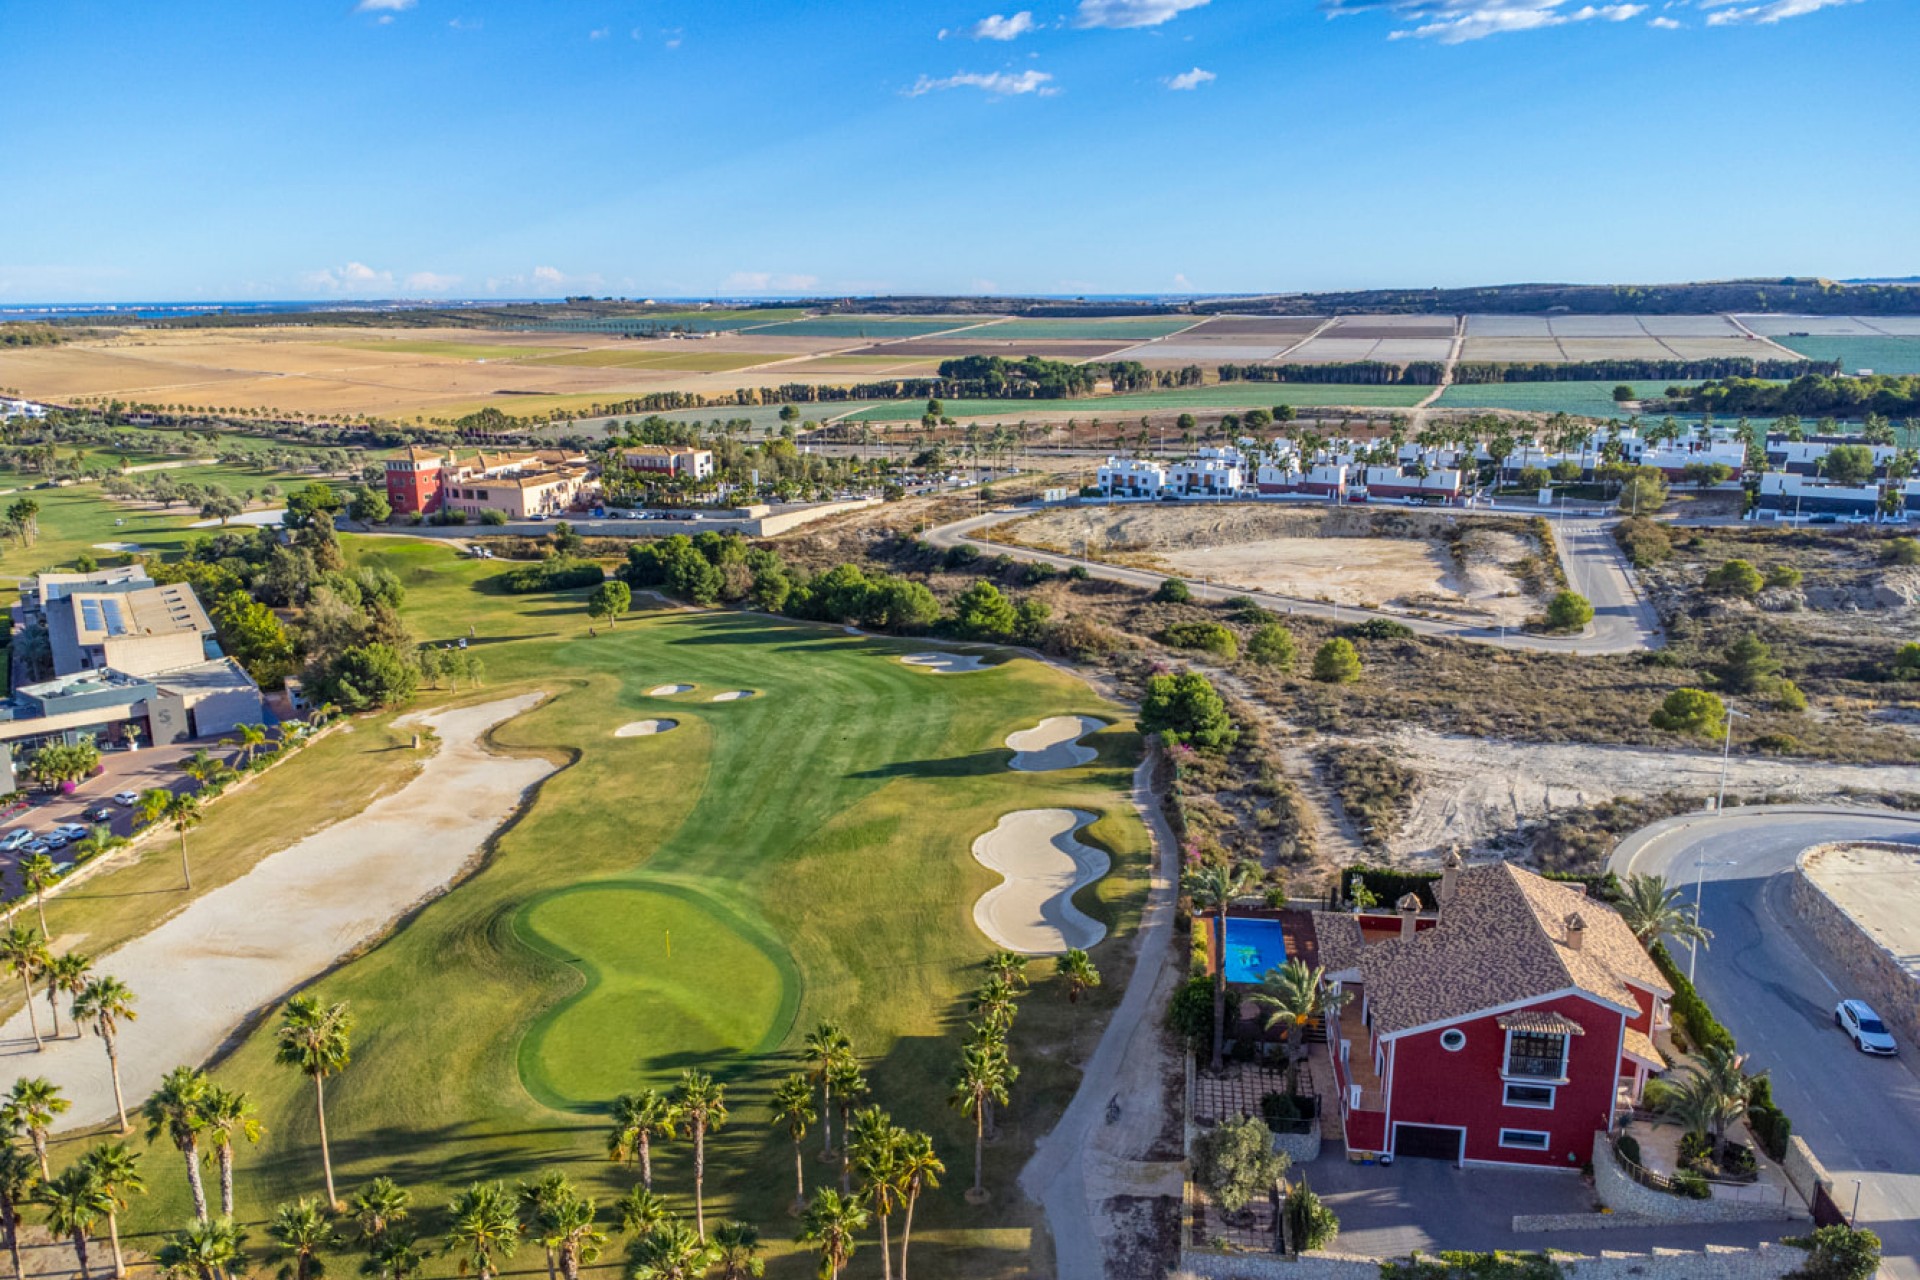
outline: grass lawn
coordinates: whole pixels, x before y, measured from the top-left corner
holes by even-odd
[[[328,1087],[330,1129],[343,1193],[386,1172],[435,1209],[466,1182],[565,1169],[605,1207],[633,1181],[604,1158],[604,1109],[615,1091],[671,1083],[684,1066],[710,1070],[726,1084],[733,1118],[708,1144],[708,1212],[757,1222],[776,1257],[769,1274],[797,1279],[813,1267],[791,1242],[792,1148],[766,1121],[770,1088],[797,1064],[801,1037],[822,1016],[842,1019],[863,1055],[877,1104],[933,1136],[950,1172],[916,1217],[914,1271],[930,1277],[1046,1274],[1030,1255],[1037,1212],[1021,1203],[1012,1179],[1075,1089],[1077,1066],[1118,997],[1147,883],[1148,838],[1126,795],[1141,743],[1122,713],[1065,672],[1020,658],[980,673],[936,677],[896,661],[920,646],[748,614],[651,609],[589,639],[581,592],[511,598],[488,589],[498,569],[419,541],[347,537],[351,558],[393,569],[408,586],[407,613],[425,638],[475,633],[489,685],[463,701],[543,689],[551,700],[494,732],[497,745],[564,761],[467,881],[422,909],[399,933],[314,984],[323,999],[351,1001],[358,1020],[354,1064]],[[1037,960],[1012,1040],[1021,1075],[986,1164],[994,1202],[976,1210],[960,1197],[971,1176],[971,1124],[944,1103],[982,961],[994,949],[972,924],[973,903],[998,879],[971,859],[970,843],[1009,810],[1074,806],[1102,815],[1083,836],[1111,852],[1116,869],[1077,900],[1113,932],[1093,953],[1112,984],[1070,1007],[1048,960]],[[309,1085],[273,1064],[271,1028],[247,1034],[214,1074],[257,1099],[268,1133],[240,1155],[240,1216],[256,1224],[276,1203],[317,1191],[319,1171]],[[1010,772],[1004,736],[1057,713],[1114,720],[1091,766],[1047,775]],[[161,1148],[147,1164],[153,1191],[131,1213],[135,1231],[170,1227],[186,1214],[176,1156]],[[690,1212],[690,1150],[677,1142],[656,1153],[656,1188]],[[668,735],[615,739],[614,729],[645,716],[679,720]],[[695,684],[689,693],[655,699],[645,691],[670,681]],[[756,698],[715,704],[712,694],[745,689]],[[831,1175],[809,1158],[809,1185]]]

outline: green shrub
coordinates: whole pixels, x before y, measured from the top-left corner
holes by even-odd
[[[596,585],[606,578],[600,564],[593,562],[556,557],[549,560],[518,567],[498,576],[496,580],[501,590],[513,594],[563,590]]]
[[[1762,1075],[1753,1079],[1748,1105],[1748,1124],[1760,1146],[1775,1161],[1785,1160],[1792,1131],[1791,1119],[1773,1103],[1770,1077]]]
[[[1767,570],[1765,584],[1769,588],[1796,588],[1803,580],[1803,574],[1799,569],[1786,565],[1774,565]]]
[[[1750,599],[1758,595],[1763,588],[1765,580],[1758,568],[1745,559],[1732,559],[1706,574],[1705,585],[1708,591],[1714,594]]]
[[[1615,527],[1614,535],[1617,542],[1632,563],[1641,568],[1647,568],[1672,556],[1672,545],[1666,527],[1659,522],[1643,517],[1624,520]]]
[[[1293,1184],[1287,1195],[1284,1207],[1292,1248],[1301,1252],[1326,1249],[1332,1245],[1339,1232],[1339,1221],[1336,1214],[1321,1201],[1303,1179]]]
[[[1642,1165],[1641,1151],[1637,1139],[1630,1134],[1622,1134],[1618,1139],[1617,1145],[1620,1156],[1632,1165]]]
[[[1909,642],[1902,645],[1897,652],[1892,664],[1891,673],[1893,679],[1902,681],[1913,680],[1920,680],[1920,642]]]
[[[1163,675],[1150,677],[1137,721],[1142,733],[1161,733],[1169,742],[1184,743],[1201,750],[1223,750],[1237,741],[1238,735],[1218,693],[1204,676],[1191,672],[1178,675]]]
[[[1194,1165],[1196,1179],[1205,1187],[1216,1204],[1228,1213],[1237,1213],[1272,1188],[1288,1166],[1288,1159],[1272,1150],[1273,1136],[1264,1121],[1249,1116],[1222,1122],[1195,1142]]]
[[[1199,650],[1211,653],[1225,660],[1232,660],[1238,656],[1239,647],[1237,638],[1231,630],[1222,624],[1211,622],[1182,622],[1169,625],[1159,634],[1162,642],[1174,647]]]
[[[1910,536],[1904,536],[1891,539],[1887,549],[1887,558],[1892,564],[1909,566],[1920,565],[1920,540]]]
[[[1264,666],[1271,666],[1283,671],[1291,671],[1296,660],[1296,647],[1293,634],[1279,622],[1267,622],[1258,626],[1249,638],[1246,651],[1249,660]]]
[[[1808,706],[1808,701],[1803,691],[1790,679],[1782,678],[1773,683],[1770,691],[1776,709],[1783,712],[1793,713],[1804,712]]]
[[[483,511],[480,516],[480,524],[488,526],[502,526],[509,522],[504,511],[489,508]]]
[[[1688,1170],[1674,1173],[1670,1180],[1670,1188],[1673,1194],[1687,1199],[1700,1200],[1710,1199],[1712,1194],[1711,1186],[1703,1175]]]
[[[1725,706],[1717,694],[1697,689],[1682,688],[1671,692],[1649,718],[1653,727],[1671,732],[1698,735],[1710,735],[1717,731],[1725,717]]]
[[[1187,603],[1191,598],[1191,590],[1185,581],[1176,577],[1168,577],[1160,583],[1152,598],[1157,603]]]
[[[1563,590],[1554,596],[1547,608],[1546,617],[1548,629],[1559,632],[1572,632],[1579,631],[1592,621],[1594,614],[1593,606],[1584,596],[1569,590]]]
[[[1649,949],[1649,954],[1674,991],[1671,1008],[1676,1024],[1693,1047],[1703,1048],[1719,1045],[1731,1053],[1736,1048],[1734,1038],[1715,1017],[1662,943],[1656,942]]]
[[[1172,1032],[1185,1038],[1191,1047],[1210,1042],[1213,1028],[1213,980],[1204,973],[1205,944],[1200,932],[1196,930],[1192,952],[1202,971],[1195,973],[1175,991],[1168,1004],[1165,1023]]]
[[[1354,639],[1377,640],[1402,639],[1412,638],[1415,634],[1412,628],[1397,621],[1381,618],[1372,618],[1344,629],[1343,634]]]
[[[1837,1224],[1816,1229],[1810,1236],[1785,1238],[1782,1242],[1809,1250],[1807,1265],[1790,1275],[1789,1280],[1869,1280],[1878,1273],[1881,1257],[1881,1241],[1875,1232]]]
[[[1798,754],[1802,748],[1801,742],[1791,734],[1781,733],[1769,733],[1756,737],[1752,742],[1753,748],[1763,754],[1776,755],[1791,755]]]
[[[1348,683],[1358,681],[1362,674],[1361,660],[1352,643],[1343,637],[1334,637],[1325,642],[1316,653],[1313,661],[1312,679],[1325,683]]]

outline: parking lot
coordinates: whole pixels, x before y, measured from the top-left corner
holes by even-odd
[[[203,748],[225,755],[213,742],[194,742],[102,753],[103,773],[84,780],[71,796],[29,787],[30,808],[0,823],[0,834],[24,827],[40,835],[63,823],[91,826],[84,814],[102,804],[113,810],[110,823],[113,834],[124,837],[132,834],[133,810],[113,803],[112,796],[121,791],[141,792],[152,788],[189,789],[192,781],[180,771],[180,763]],[[25,854],[13,851],[0,853],[0,895],[11,897],[25,891],[17,867]],[[64,861],[62,849],[51,853],[56,862]]]

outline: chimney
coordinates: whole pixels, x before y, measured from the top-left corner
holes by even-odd
[[[1408,893],[1396,902],[1396,908],[1400,914],[1401,921],[1400,936],[1404,939],[1413,937],[1416,932],[1416,918],[1421,906],[1420,899],[1414,893]]]
[[[1584,935],[1586,926],[1583,917],[1576,912],[1568,915],[1565,920],[1566,938],[1566,945],[1570,950],[1579,951],[1583,949]]]
[[[1436,897],[1439,905],[1443,910],[1451,903],[1458,890],[1458,878],[1462,865],[1462,860],[1457,843],[1451,850],[1444,861],[1440,882],[1436,892]]]

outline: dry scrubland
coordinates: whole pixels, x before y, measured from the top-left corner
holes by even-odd
[[[1517,521],[1476,521],[1436,515],[1236,504],[1216,506],[1169,505],[1057,510],[1003,527],[1006,539],[1054,551],[1081,553],[1213,583],[1307,599],[1421,610],[1482,624],[1521,625],[1540,612],[1540,603],[1525,582],[1541,548]]]

